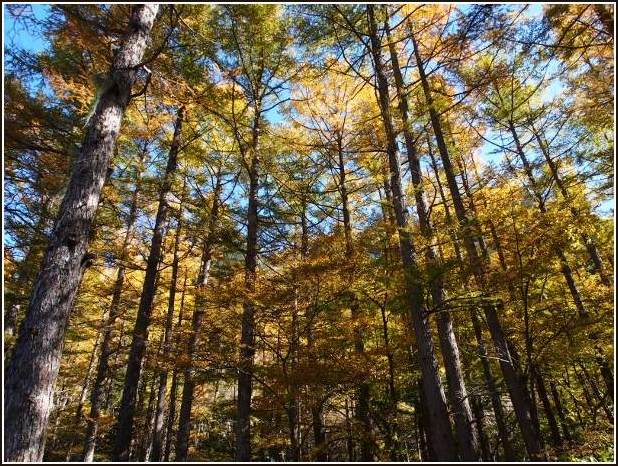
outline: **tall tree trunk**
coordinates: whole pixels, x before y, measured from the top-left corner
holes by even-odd
[[[544,220],[547,212],[546,204],[542,194],[539,190],[530,164],[524,151],[513,123],[509,119],[508,126],[516,146],[517,153],[523,165],[525,173],[536,201]],[[552,248],[560,263],[560,270],[564,277],[579,315],[582,317],[588,316],[588,312],[584,306],[577,286],[573,277],[573,273],[562,247],[553,244]]]
[[[176,402],[178,386],[178,379],[179,373],[175,364],[172,373],[172,382],[170,390],[170,399],[166,422],[165,446],[164,455],[164,462],[169,462],[170,458],[176,410]],[[174,354],[177,358],[180,341],[180,333],[182,330],[183,315],[186,291],[188,275],[186,269],[185,269],[179,314],[177,324],[178,334],[176,338]]]
[[[213,193],[213,199],[203,247],[200,270],[196,282],[196,296],[192,320],[192,327],[186,351],[188,362],[183,373],[184,378],[181,405],[179,415],[179,422],[176,443],[175,461],[187,461],[190,433],[191,412],[194,395],[195,383],[193,376],[193,362],[198,345],[202,325],[205,313],[206,301],[205,295],[210,275],[210,270],[212,263],[212,254],[216,241],[216,233],[220,204],[220,195],[222,187],[222,180],[221,167],[219,167],[216,176],[216,183]]]
[[[428,276],[433,277],[429,284],[434,307],[437,313],[438,334],[447,377],[447,391],[454,415],[456,432],[461,458],[466,461],[479,461],[479,456],[478,438],[473,426],[474,422],[461,366],[459,351],[449,310],[445,308],[446,294],[440,273],[442,265],[435,248],[435,234],[429,218],[430,214],[425,201],[424,190],[422,183],[420,162],[415,143],[411,130],[411,125],[408,115],[408,103],[404,88],[404,84],[395,47],[391,39],[387,16],[385,27],[403,126],[403,131],[409,166],[410,173],[413,185],[419,223],[423,235],[428,245],[425,250],[426,267],[429,271]]]
[[[570,432],[569,427],[565,413],[563,409],[561,399],[556,386],[554,382],[550,380],[550,389],[554,403],[560,422],[563,434],[563,436],[567,441],[571,441],[572,439]]]
[[[178,253],[179,249],[183,219],[182,220],[183,212],[182,203],[184,196],[185,187],[183,185],[183,193],[181,197],[181,202],[177,216],[177,225],[173,253],[172,272],[166,318],[162,356],[163,364],[163,368],[160,373],[157,394],[157,402],[154,422],[154,426],[152,450],[152,462],[160,462],[163,453],[164,429],[164,419],[166,392],[168,377],[168,372],[169,360],[171,356],[173,323],[176,297],[176,290],[178,277],[179,257]]]
[[[114,58],[110,73],[110,84],[102,93],[87,127],[81,147],[75,160],[66,193],[59,210],[59,214],[32,293],[25,319],[20,328],[19,334],[5,378],[4,435],[4,460],[18,462],[41,461],[44,453],[45,435],[52,403],[53,388],[57,377],[69,315],[85,268],[90,262],[90,257],[86,254],[92,226],[106,174],[120,129],[122,118],[131,96],[131,89],[137,75],[136,67],[141,62],[158,9],[158,4],[144,4],[133,8],[124,42]]]
[[[250,423],[253,371],[255,348],[255,306],[252,295],[255,289],[258,251],[258,230],[259,226],[258,215],[259,206],[258,193],[259,187],[260,161],[258,145],[259,141],[261,113],[259,101],[256,105],[252,129],[252,140],[249,152],[250,160],[248,168],[249,182],[249,188],[247,218],[247,234],[245,264],[245,290],[247,294],[243,307],[238,374],[238,386],[235,460],[240,461],[251,461],[251,444]]]
[[[548,166],[553,179],[561,194],[565,201],[569,202],[569,208],[573,217],[580,218],[580,211],[570,202],[571,198],[568,189],[559,173],[558,166],[555,161],[551,158],[547,144],[542,139],[539,133],[532,123],[531,129]],[[593,270],[598,274],[603,284],[610,286],[611,282],[605,271],[604,265],[597,246],[596,241],[585,231],[581,233],[581,239],[587,251],[594,268]]]
[[[483,461],[491,461],[491,455],[489,443],[489,440],[485,431],[485,420],[483,403],[480,396],[474,396],[471,403],[476,421],[476,426],[482,458]]]
[[[406,281],[410,317],[414,330],[419,351],[419,359],[422,375],[423,389],[426,400],[428,422],[430,429],[432,446],[436,453],[436,460],[447,461],[456,459],[457,455],[444,393],[440,379],[433,341],[425,307],[423,301],[423,287],[412,237],[410,233],[402,186],[395,134],[391,117],[388,84],[383,68],[381,53],[381,46],[378,35],[373,6],[368,4],[367,9],[369,27],[370,47],[377,79],[379,104],[387,140],[387,149],[391,179],[391,188],[393,196],[393,206],[399,231],[400,248]]]
[[[128,257],[128,247],[134,233],[135,224],[137,217],[138,203],[141,187],[140,183],[146,149],[140,151],[140,156],[135,166],[135,178],[127,222],[127,227],[118,263],[118,270],[112,294],[112,299],[103,330],[103,336],[95,380],[92,387],[90,403],[91,404],[84,441],[83,456],[83,462],[93,462],[98,426],[98,420],[100,416],[103,402],[103,394],[105,382],[109,371],[109,360],[112,353],[112,346],[116,321],[121,312],[120,303],[126,272],[126,264]]]
[[[561,438],[558,426],[546,389],[543,378],[537,369],[533,367],[533,372],[532,376],[535,378],[537,390],[543,406],[550,430],[551,437],[553,446],[558,447],[561,443]]]
[[[521,376],[515,369],[504,332],[498,317],[497,308],[503,308],[503,303],[486,302],[482,306],[504,377],[524,440],[528,454],[533,460],[539,457],[541,449],[536,433],[531,421],[530,404],[521,380]],[[462,228],[463,241],[477,285],[482,291],[486,291],[484,268],[474,242],[475,232],[470,229],[473,223],[467,216],[459,191],[443,134],[438,113],[433,103],[433,99],[416,39],[410,30],[417,65],[426,102],[429,108],[431,122],[447,179],[456,214]]]
[[[172,142],[170,147],[166,169],[162,182],[159,194],[159,202],[142,291],[136,320],[132,335],[132,339],[119,413],[117,423],[116,437],[112,457],[113,461],[126,461],[129,455],[129,451],[132,435],[137,388],[148,339],[148,329],[150,324],[154,298],[156,291],[156,281],[158,273],[158,267],[162,254],[162,247],[168,223],[168,213],[169,209],[168,198],[172,189],[172,183],[177,167],[177,158],[181,143],[181,133],[184,114],[184,107],[178,109]]]
[[[470,316],[477,344],[477,350],[482,366],[485,381],[491,400],[499,438],[504,451],[504,459],[512,461],[515,459],[515,453],[509,438],[508,430],[506,424],[504,411],[489,359],[477,310],[473,307],[470,311]],[[452,225],[453,221],[439,174],[437,163],[433,154],[430,141],[428,141],[428,151],[430,158],[431,164],[436,180],[441,201],[444,207],[447,224]],[[466,272],[462,256],[459,246],[457,235],[453,231],[452,240],[456,257],[464,283],[464,287],[467,292],[466,278],[467,270]]]

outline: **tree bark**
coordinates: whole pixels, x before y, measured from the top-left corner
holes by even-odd
[[[387,16],[385,27],[403,126],[403,131],[411,178],[413,185],[419,223],[422,233],[428,245],[425,250],[427,276],[431,277],[429,285],[435,311],[437,315],[438,332],[442,355],[447,377],[447,391],[454,415],[455,421],[455,427],[461,458],[466,461],[479,461],[479,448],[477,435],[473,427],[474,422],[462,370],[458,346],[449,310],[445,308],[446,294],[442,281],[442,266],[434,245],[435,241],[435,235],[430,220],[422,183],[420,162],[415,143],[411,130],[411,125],[408,114],[408,103],[404,88],[404,84],[395,47],[391,39]]]
[[[205,313],[206,302],[205,294],[209,279],[212,262],[212,254],[216,241],[216,233],[220,204],[220,197],[222,186],[222,177],[220,166],[216,175],[216,182],[207,230],[204,240],[200,270],[196,282],[196,297],[193,315],[191,332],[186,351],[188,362],[183,372],[184,379],[178,429],[176,441],[176,461],[187,461],[190,433],[191,411],[194,396],[195,382],[193,377],[194,373],[193,364],[198,346],[201,329]]]
[[[569,425],[563,409],[561,399],[556,386],[554,382],[550,380],[550,389],[556,410],[557,411],[564,438],[568,441],[571,441],[572,439],[569,428]]]
[[[102,93],[87,127],[83,142],[75,161],[65,196],[62,202],[52,236],[31,295],[29,306],[17,340],[5,378],[4,443],[4,461],[26,462],[43,460],[46,430],[52,405],[52,392],[58,372],[69,315],[85,268],[91,260],[86,254],[92,226],[106,174],[120,129],[123,115],[130,99],[131,89],[136,79],[136,66],[141,62],[158,9],[158,4],[145,4],[133,8],[126,36],[113,62],[110,72],[110,86]]]
[[[182,220],[183,212],[182,204],[185,189],[183,186],[183,193],[177,216],[177,225],[173,253],[172,272],[169,295],[164,334],[163,351],[162,353],[163,367],[159,376],[156,410],[154,422],[152,452],[152,462],[160,462],[163,453],[164,429],[164,419],[166,392],[168,377],[168,370],[169,360],[171,356],[173,324],[176,296],[176,290],[178,277],[179,259],[178,253],[179,249],[183,219]]]
[[[391,179],[391,188],[393,196],[393,206],[399,231],[400,250],[405,274],[410,317],[418,345],[423,388],[426,400],[428,424],[430,429],[432,446],[436,453],[436,460],[447,461],[458,459],[446,404],[446,400],[440,379],[433,341],[425,307],[423,301],[423,289],[413,241],[410,233],[402,186],[395,134],[390,111],[390,102],[387,79],[384,73],[381,54],[381,46],[378,36],[373,6],[368,4],[367,9],[372,56],[378,84],[379,105],[387,140],[387,149]]]
[[[178,384],[178,377],[179,373],[175,364],[172,373],[172,382],[170,390],[170,396],[169,407],[167,413],[164,458],[164,462],[169,462],[170,458],[176,410],[176,403]],[[183,288],[178,319],[177,324],[177,328],[179,333],[176,337],[176,339],[174,355],[177,357],[180,340],[180,334],[183,321],[183,315],[187,281],[187,272],[185,269],[183,284]]]
[[[154,298],[156,291],[156,281],[158,273],[158,267],[162,254],[162,247],[168,223],[168,213],[169,209],[168,198],[172,189],[172,183],[177,167],[177,158],[181,143],[181,133],[184,114],[184,108],[180,106],[178,110],[173,137],[169,152],[168,159],[159,194],[159,202],[154,229],[138,311],[137,317],[133,331],[131,346],[125,378],[123,391],[117,423],[116,437],[112,457],[113,461],[124,461],[128,460],[133,428],[136,392],[148,340],[148,329],[150,324]]]
[[[543,378],[536,368],[534,368],[534,376],[536,383],[537,390],[543,406],[550,430],[551,438],[553,446],[558,447],[562,442],[559,429],[546,389]]]
[[[526,156],[513,123],[512,121],[508,121],[508,126],[516,146],[517,153],[523,165],[525,173],[538,206],[539,210],[544,218],[547,213],[547,209],[545,201],[541,193],[538,189],[536,180],[532,171],[532,168]],[[562,248],[557,245],[553,245],[552,248],[559,260],[560,264],[560,270],[564,277],[579,315],[582,317],[588,316],[588,312],[583,304],[580,293],[573,277],[573,273],[565,254]]]
[[[540,135],[532,124],[531,128],[551,173],[553,179],[564,200],[569,202],[571,198],[566,185],[559,173],[558,167],[556,163],[551,157],[547,145],[542,139]],[[607,286],[611,286],[611,281],[605,272],[605,268],[595,240],[587,232],[582,232],[580,236],[594,267],[593,271],[598,274],[603,284]],[[569,208],[573,217],[580,218],[580,211],[571,203],[569,203]]]
[[[530,404],[521,381],[521,377],[515,369],[504,332],[497,313],[497,309],[503,306],[501,302],[496,303],[486,302],[482,306],[504,377],[524,440],[528,454],[533,459],[539,458],[541,447],[531,421]],[[433,103],[433,99],[416,39],[410,30],[417,65],[426,102],[429,108],[430,117],[447,180],[457,217],[463,230],[463,241],[476,282],[481,291],[486,292],[484,267],[474,243],[475,233],[471,228],[474,223],[467,216],[459,191],[443,134],[438,113]]]
[[[112,351],[114,327],[121,310],[120,308],[121,298],[126,272],[126,262],[128,258],[128,247],[134,233],[135,224],[137,217],[138,201],[141,189],[140,181],[145,155],[145,150],[143,150],[135,167],[135,179],[127,221],[127,227],[118,263],[118,270],[112,294],[112,299],[103,330],[103,336],[95,380],[92,387],[90,403],[90,413],[88,419],[83,451],[83,462],[93,462],[98,427],[98,421],[102,409],[104,385],[109,371],[109,361]]]
[[[251,461],[251,445],[250,422],[252,390],[252,383],[255,347],[255,315],[255,306],[252,295],[255,289],[258,249],[258,233],[259,223],[258,218],[259,202],[258,197],[260,166],[259,147],[260,122],[261,116],[260,104],[258,101],[255,108],[255,114],[252,127],[252,138],[250,150],[250,160],[248,168],[249,182],[249,188],[247,218],[247,234],[245,262],[245,291],[247,295],[243,307],[238,374],[238,386],[235,460],[240,461]]]

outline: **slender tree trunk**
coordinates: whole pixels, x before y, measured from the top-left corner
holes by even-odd
[[[169,406],[167,414],[166,427],[165,443],[164,458],[164,462],[169,462],[171,450],[174,426],[176,414],[176,403],[178,384],[178,377],[179,373],[175,364],[172,373],[172,382],[170,390],[170,397]],[[187,282],[188,275],[185,269],[183,284],[183,288],[177,325],[178,333],[176,339],[174,355],[178,356],[178,351],[180,344],[180,335],[183,319],[183,315]]]
[[[512,461],[516,458],[510,441],[501,399],[496,385],[483,336],[482,331],[481,323],[476,309],[470,309],[470,316],[477,344],[477,350],[481,363],[485,380],[492,404],[499,438],[504,451],[504,459]],[[428,140],[428,150],[432,167],[436,180],[441,201],[444,206],[446,219],[448,225],[452,225],[453,221],[439,174],[437,163],[431,149],[431,144]],[[452,241],[461,273],[462,280],[466,283],[466,276],[467,272],[464,266],[463,257],[459,248],[457,237],[455,233],[452,233]]]
[[[205,313],[206,301],[205,295],[210,275],[210,270],[212,263],[212,254],[216,241],[216,233],[220,204],[220,197],[222,186],[221,166],[216,173],[216,184],[213,193],[213,199],[203,247],[200,270],[196,282],[196,298],[192,321],[192,327],[186,351],[188,362],[183,374],[184,378],[181,405],[179,415],[179,422],[176,443],[175,461],[187,461],[190,435],[191,412],[195,387],[193,363],[198,345],[202,325]]]
[[[558,415],[563,434],[563,436],[567,441],[571,441],[572,439],[570,432],[569,427],[565,413],[563,409],[561,399],[556,386],[554,382],[550,380],[550,389],[551,393]]]
[[[605,413],[610,423],[614,422],[613,414],[611,410],[608,406],[605,398],[601,393],[594,377],[592,377],[582,362],[578,362],[579,365],[582,371],[584,377],[591,389],[594,396]]]
[[[346,444],[348,459],[349,463],[355,461],[354,446],[351,421],[350,422],[349,404],[348,397],[345,400],[345,413],[346,435]],[[320,431],[317,434],[314,432],[314,436],[317,438],[322,436],[321,423],[321,418],[319,423],[320,427]],[[314,422],[314,431],[317,423]],[[318,416],[320,415],[318,412]],[[317,446],[317,439],[316,444]]]
[[[157,393],[157,404],[154,425],[152,452],[152,461],[157,462],[161,461],[164,444],[164,419],[166,392],[168,377],[168,367],[172,349],[172,338],[174,311],[175,311],[176,289],[178,277],[179,257],[178,253],[179,249],[183,219],[182,201],[184,197],[184,185],[177,217],[177,225],[173,253],[172,271],[164,336],[163,351],[162,355],[163,363],[163,368],[159,376],[159,381]]]
[[[140,182],[146,150],[140,151],[140,157],[135,166],[135,180],[127,222],[127,226],[118,264],[118,270],[112,294],[112,299],[103,330],[103,336],[96,374],[91,393],[90,413],[88,419],[83,451],[83,462],[93,462],[98,428],[98,420],[100,416],[103,402],[103,393],[105,382],[109,372],[109,360],[112,353],[111,346],[113,342],[115,324],[121,311],[121,298],[126,272],[126,262],[128,258],[128,247],[134,233],[135,224],[137,217],[138,203],[141,186]]]
[[[488,302],[482,306],[484,311],[488,327],[493,340],[496,351],[504,377],[525,443],[527,451],[532,459],[538,458],[541,450],[540,444],[531,421],[530,404],[520,377],[514,366],[504,331],[498,317],[497,309],[504,307],[501,302],[496,303]],[[412,31],[410,31],[416,60],[426,101],[428,105],[432,125],[440,153],[458,220],[463,228],[463,240],[473,273],[479,288],[485,293],[486,287],[483,266],[474,243],[474,231],[470,231],[473,224],[466,214],[454,173],[443,134],[438,113],[434,105],[428,80],[424,68],[419,49]]]
[[[562,442],[558,426],[546,389],[543,378],[536,368],[534,368],[534,376],[536,383],[537,390],[543,406],[550,430],[551,437],[553,446],[558,447]]]
[[[52,403],[53,388],[57,377],[69,315],[85,268],[92,259],[86,254],[93,220],[121,124],[122,117],[130,99],[131,89],[137,74],[135,67],[141,62],[158,9],[157,3],[134,6],[124,41],[114,59],[110,73],[110,85],[102,94],[87,127],[81,147],[74,163],[66,194],[62,202],[52,236],[31,294],[29,306],[17,340],[5,377],[4,434],[4,460],[18,462],[41,461],[44,453],[45,435]]]
[[[454,415],[458,445],[462,459],[466,461],[479,461],[478,439],[473,426],[474,422],[461,367],[459,351],[449,310],[445,308],[446,294],[440,273],[428,272],[428,276],[433,276],[429,285],[437,318],[440,345],[447,376],[447,391]],[[388,19],[385,20],[385,27],[403,126],[403,131],[409,166],[421,231],[428,245],[425,250],[426,268],[431,271],[439,271],[442,266],[434,245],[435,241],[435,235],[430,222],[429,213],[425,200],[424,189],[422,183],[420,163],[411,129],[411,125],[408,115],[408,103],[404,88],[404,84],[395,47],[391,40]]]
[[[250,415],[251,411],[252,383],[255,347],[255,306],[252,295],[255,289],[258,249],[258,231],[259,225],[258,218],[259,202],[258,198],[260,162],[258,145],[259,141],[261,113],[260,108],[261,103],[256,103],[255,114],[252,130],[252,139],[250,151],[249,186],[247,221],[247,236],[245,262],[245,290],[248,295],[243,307],[239,361],[236,433],[236,443],[235,460],[240,461],[251,461]]]
[[[476,425],[477,433],[479,440],[480,448],[483,461],[491,461],[491,455],[489,443],[485,429],[485,420],[483,404],[482,400],[480,396],[474,396],[472,400],[472,407],[476,421]]]
[[[542,139],[538,132],[532,124],[531,129],[548,166],[553,179],[557,187],[565,201],[569,202],[571,197],[566,186],[559,173],[557,164],[551,157],[547,145]],[[611,282],[605,271],[604,265],[597,246],[596,241],[585,231],[581,233],[581,239],[587,251],[594,268],[593,270],[598,274],[603,284],[610,286]],[[569,208],[573,217],[580,218],[580,211],[571,203],[569,203]]]
[[[177,114],[173,138],[168,157],[167,165],[160,190],[159,197],[159,202],[154,229],[138,311],[137,317],[133,331],[131,346],[125,378],[123,391],[117,423],[116,437],[112,457],[113,461],[126,461],[129,455],[129,451],[132,435],[137,387],[148,340],[148,329],[150,324],[158,272],[158,267],[162,254],[162,247],[168,222],[168,213],[169,209],[168,198],[172,188],[172,183],[177,167],[177,158],[181,143],[181,132],[184,114],[184,108],[180,107]]]
[[[564,277],[579,315],[582,317],[588,316],[588,312],[584,306],[577,286],[573,277],[573,273],[562,247],[555,245],[552,248],[559,260],[561,272]],[[515,143],[517,152],[522,163],[532,191],[536,199],[540,211],[544,219],[547,212],[545,201],[542,195],[537,188],[537,183],[533,173],[532,168],[526,156],[512,121],[508,121],[508,126]]]
[[[393,195],[393,206],[399,231],[400,248],[406,279],[407,295],[410,307],[409,311],[419,351],[419,361],[422,374],[423,390],[426,400],[428,424],[431,431],[430,435],[432,446],[436,453],[436,460],[446,461],[455,460],[457,455],[444,393],[440,379],[433,341],[425,307],[423,301],[423,287],[417,262],[416,253],[409,229],[401,178],[395,135],[391,116],[388,83],[383,68],[380,43],[372,5],[367,5],[370,33],[371,51],[378,84],[378,98],[384,127],[387,137],[387,149],[391,179],[391,187]]]

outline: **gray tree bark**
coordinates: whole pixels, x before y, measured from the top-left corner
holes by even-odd
[[[37,462],[43,459],[46,430],[52,405],[52,392],[58,373],[68,319],[85,267],[91,262],[86,254],[93,220],[114,148],[121,126],[121,121],[131,96],[131,89],[136,79],[136,68],[141,62],[158,9],[157,3],[134,6],[123,43],[115,57],[110,72],[110,84],[101,95],[87,127],[83,142],[75,161],[67,190],[61,205],[52,236],[31,295],[29,306],[17,340],[5,378],[4,443],[4,461]]]

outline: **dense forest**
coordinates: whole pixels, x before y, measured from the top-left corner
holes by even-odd
[[[4,461],[612,461],[614,453],[614,4],[217,4],[13,4],[4,6],[4,397]]]

